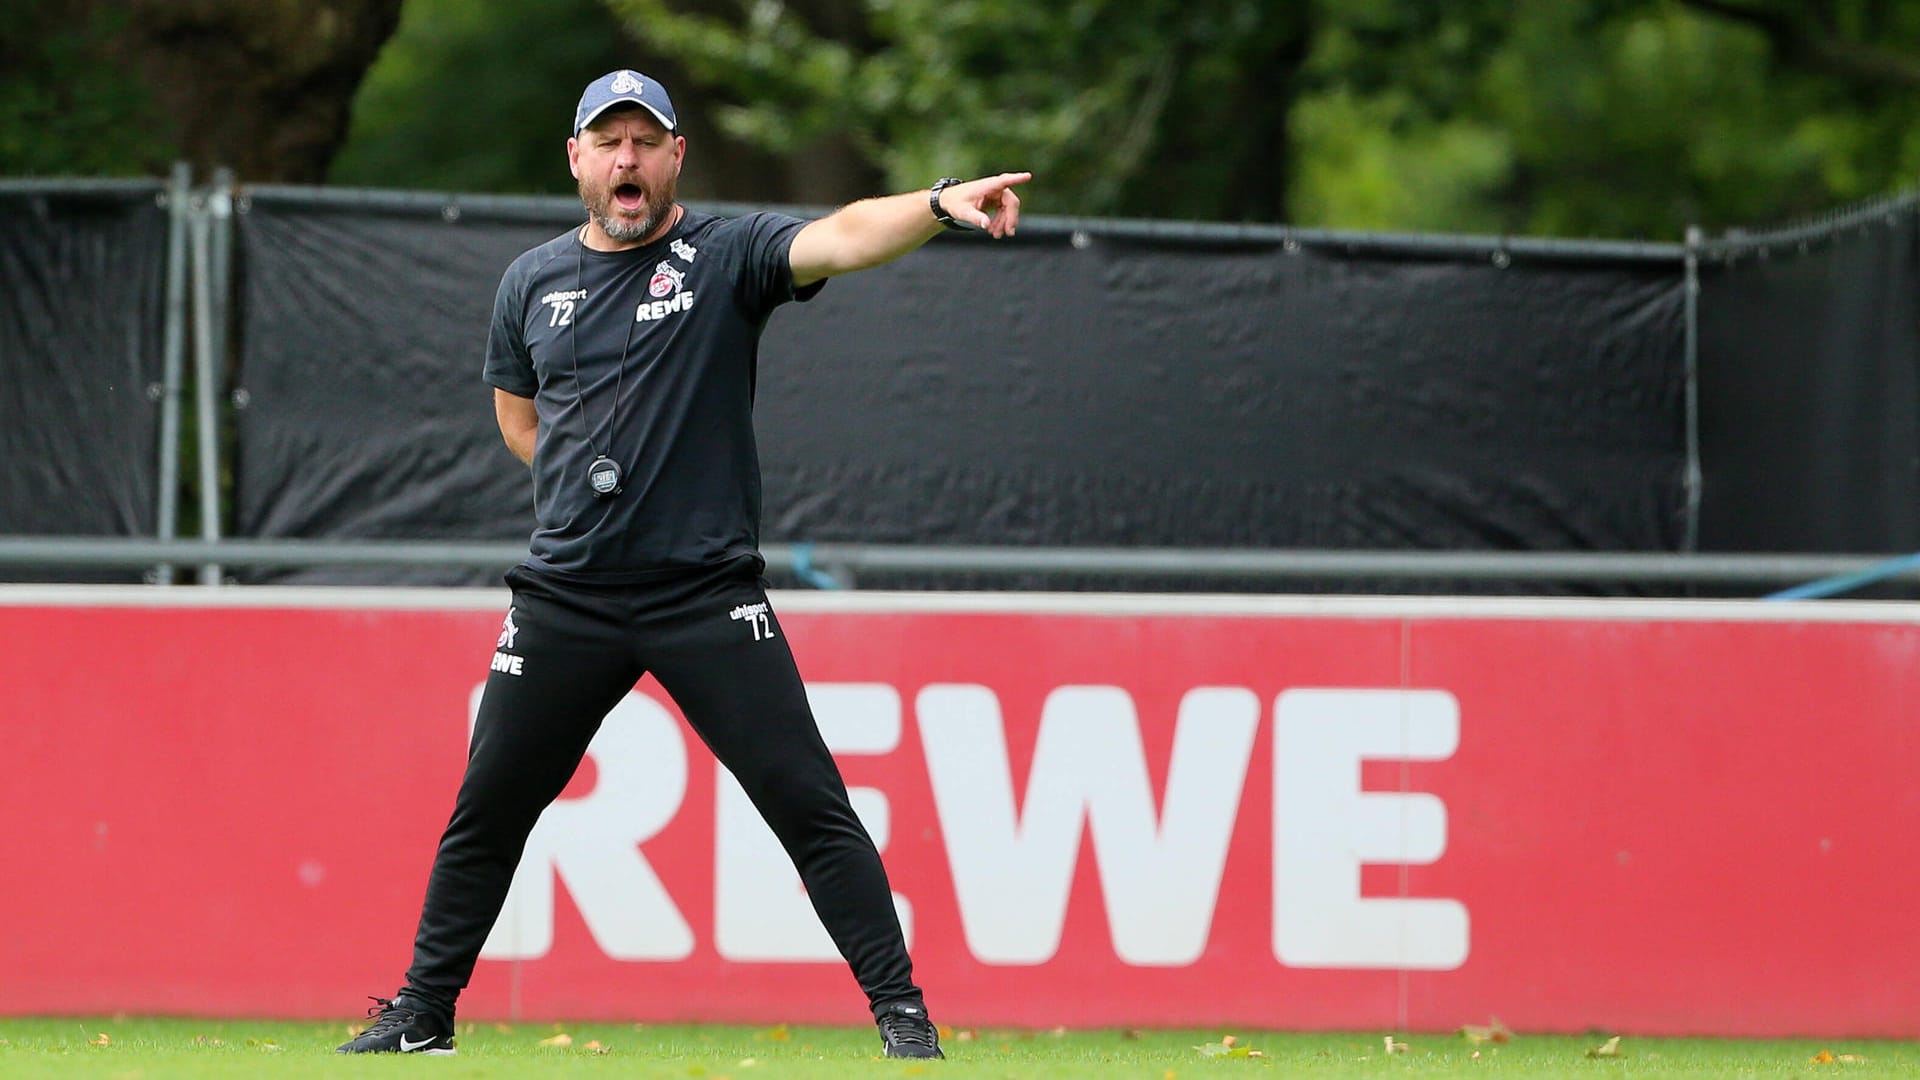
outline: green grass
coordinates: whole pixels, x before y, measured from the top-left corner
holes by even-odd
[[[1451,1035],[1404,1035],[1405,1052],[1386,1053],[1383,1034],[1295,1034],[1236,1031],[1232,1052],[1222,1053],[1224,1030],[1204,1031],[944,1032],[947,1062],[897,1062],[878,1059],[878,1039],[871,1028],[579,1024],[460,1025],[458,1055],[451,1058],[339,1057],[330,1050],[349,1035],[348,1024],[178,1019],[0,1019],[0,1079],[137,1080],[399,1076],[468,1080],[491,1078],[673,1078],[677,1080],[754,1080],[926,1076],[958,1080],[1129,1077],[1165,1080],[1257,1075],[1274,1077],[1471,1076],[1600,1078],[1698,1076],[1809,1078],[1920,1075],[1920,1043],[1849,1040],[1770,1041],[1621,1039],[1618,1057],[1589,1057],[1605,1037],[1517,1036],[1505,1043],[1476,1043]],[[563,1032],[571,1045],[542,1045]],[[1824,1049],[1831,1062],[1813,1061]]]

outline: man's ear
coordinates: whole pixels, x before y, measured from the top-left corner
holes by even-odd
[[[569,170],[574,179],[579,180],[579,175],[577,162],[578,144],[577,136],[567,140],[567,154],[569,165]]]

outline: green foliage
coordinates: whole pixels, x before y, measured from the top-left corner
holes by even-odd
[[[347,143],[330,168],[329,182],[342,185],[489,192],[572,193],[573,186],[564,155],[570,121],[581,87],[594,76],[633,61],[620,28],[599,0],[406,0],[399,29],[370,70],[357,98]]]
[[[943,175],[1032,168],[1034,205],[1046,213],[1275,221],[1343,228],[1675,239],[1689,223],[1714,228],[1779,220],[1912,184],[1920,159],[1920,5],[1889,0],[1288,0],[539,0],[406,0],[401,25],[360,90],[349,140],[328,174],[335,184],[503,192],[570,192],[561,148],[582,79],[638,60],[634,43],[686,65],[697,81],[675,95],[703,98],[725,131],[771,153],[800,154],[826,135],[846,136],[897,190]],[[129,4],[12,0],[0,25],[0,175],[160,175],[179,153],[169,116],[158,116],[128,34]],[[272,102],[234,101],[234,109],[272,108]]]
[[[1920,167],[1916,90],[1883,79],[1847,78],[1766,37],[1753,25],[1661,0],[1596,0],[1557,4],[1458,3],[1444,6],[1373,0],[1360,4],[1324,4],[1296,115],[1294,148],[1305,164],[1296,174],[1290,205],[1303,223],[1378,229],[1495,231],[1545,235],[1677,239],[1688,224],[1717,228],[1780,220],[1910,184]],[[1908,25],[1899,37],[1878,39],[1920,63],[1920,25]]]
[[[719,114],[728,131],[776,153],[790,153],[826,133],[846,132],[897,188],[916,186],[939,174],[1032,168],[1049,212],[1290,221],[1324,227],[1675,238],[1686,228],[1772,221],[1905,185],[1920,166],[1920,6],[1877,0],[1756,0],[1728,6],[1709,0],[1572,0],[1550,4],[1487,0],[1305,0],[1286,4],[1217,0],[1075,0],[1047,5],[1000,0],[723,0],[694,8],[684,0],[605,0],[635,32],[682,58],[708,89],[731,103]],[[1726,6],[1767,16],[1759,21],[1705,9]]]
[[[1291,67],[1283,58],[1302,41],[1298,20],[1259,0],[1187,0],[1183,3],[1091,0],[1042,5],[1011,0],[848,0],[829,7],[856,31],[830,35],[814,29],[796,7],[770,0],[744,0],[690,13],[661,0],[607,0],[635,32],[685,61],[692,72],[732,102],[717,114],[728,132],[776,152],[789,152],[828,132],[847,132],[897,189],[917,187],[940,175],[1030,169],[1048,178],[1049,210],[1058,213],[1274,218],[1282,207],[1279,152],[1287,105],[1284,89],[1269,84]]]
[[[0,23],[0,176],[132,176],[165,174],[177,151],[155,119],[155,109],[136,72],[112,60],[108,45],[124,24],[125,14],[110,8],[89,14],[57,0],[11,0]]]

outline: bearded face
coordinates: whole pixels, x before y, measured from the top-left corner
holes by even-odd
[[[583,177],[578,182],[579,193],[590,217],[607,236],[622,243],[636,244],[653,235],[670,218],[677,196],[677,177],[669,176],[650,185],[637,177],[629,176],[602,180]]]
[[[616,244],[636,245],[654,237],[671,219],[677,195],[677,179],[684,152],[684,141],[642,109],[636,108],[606,114],[569,143],[569,155],[581,199],[594,225]]]

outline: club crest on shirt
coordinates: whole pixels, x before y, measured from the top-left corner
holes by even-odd
[[[649,288],[650,294],[656,298],[664,298],[671,294],[681,286],[686,273],[665,260],[657,264]]]

